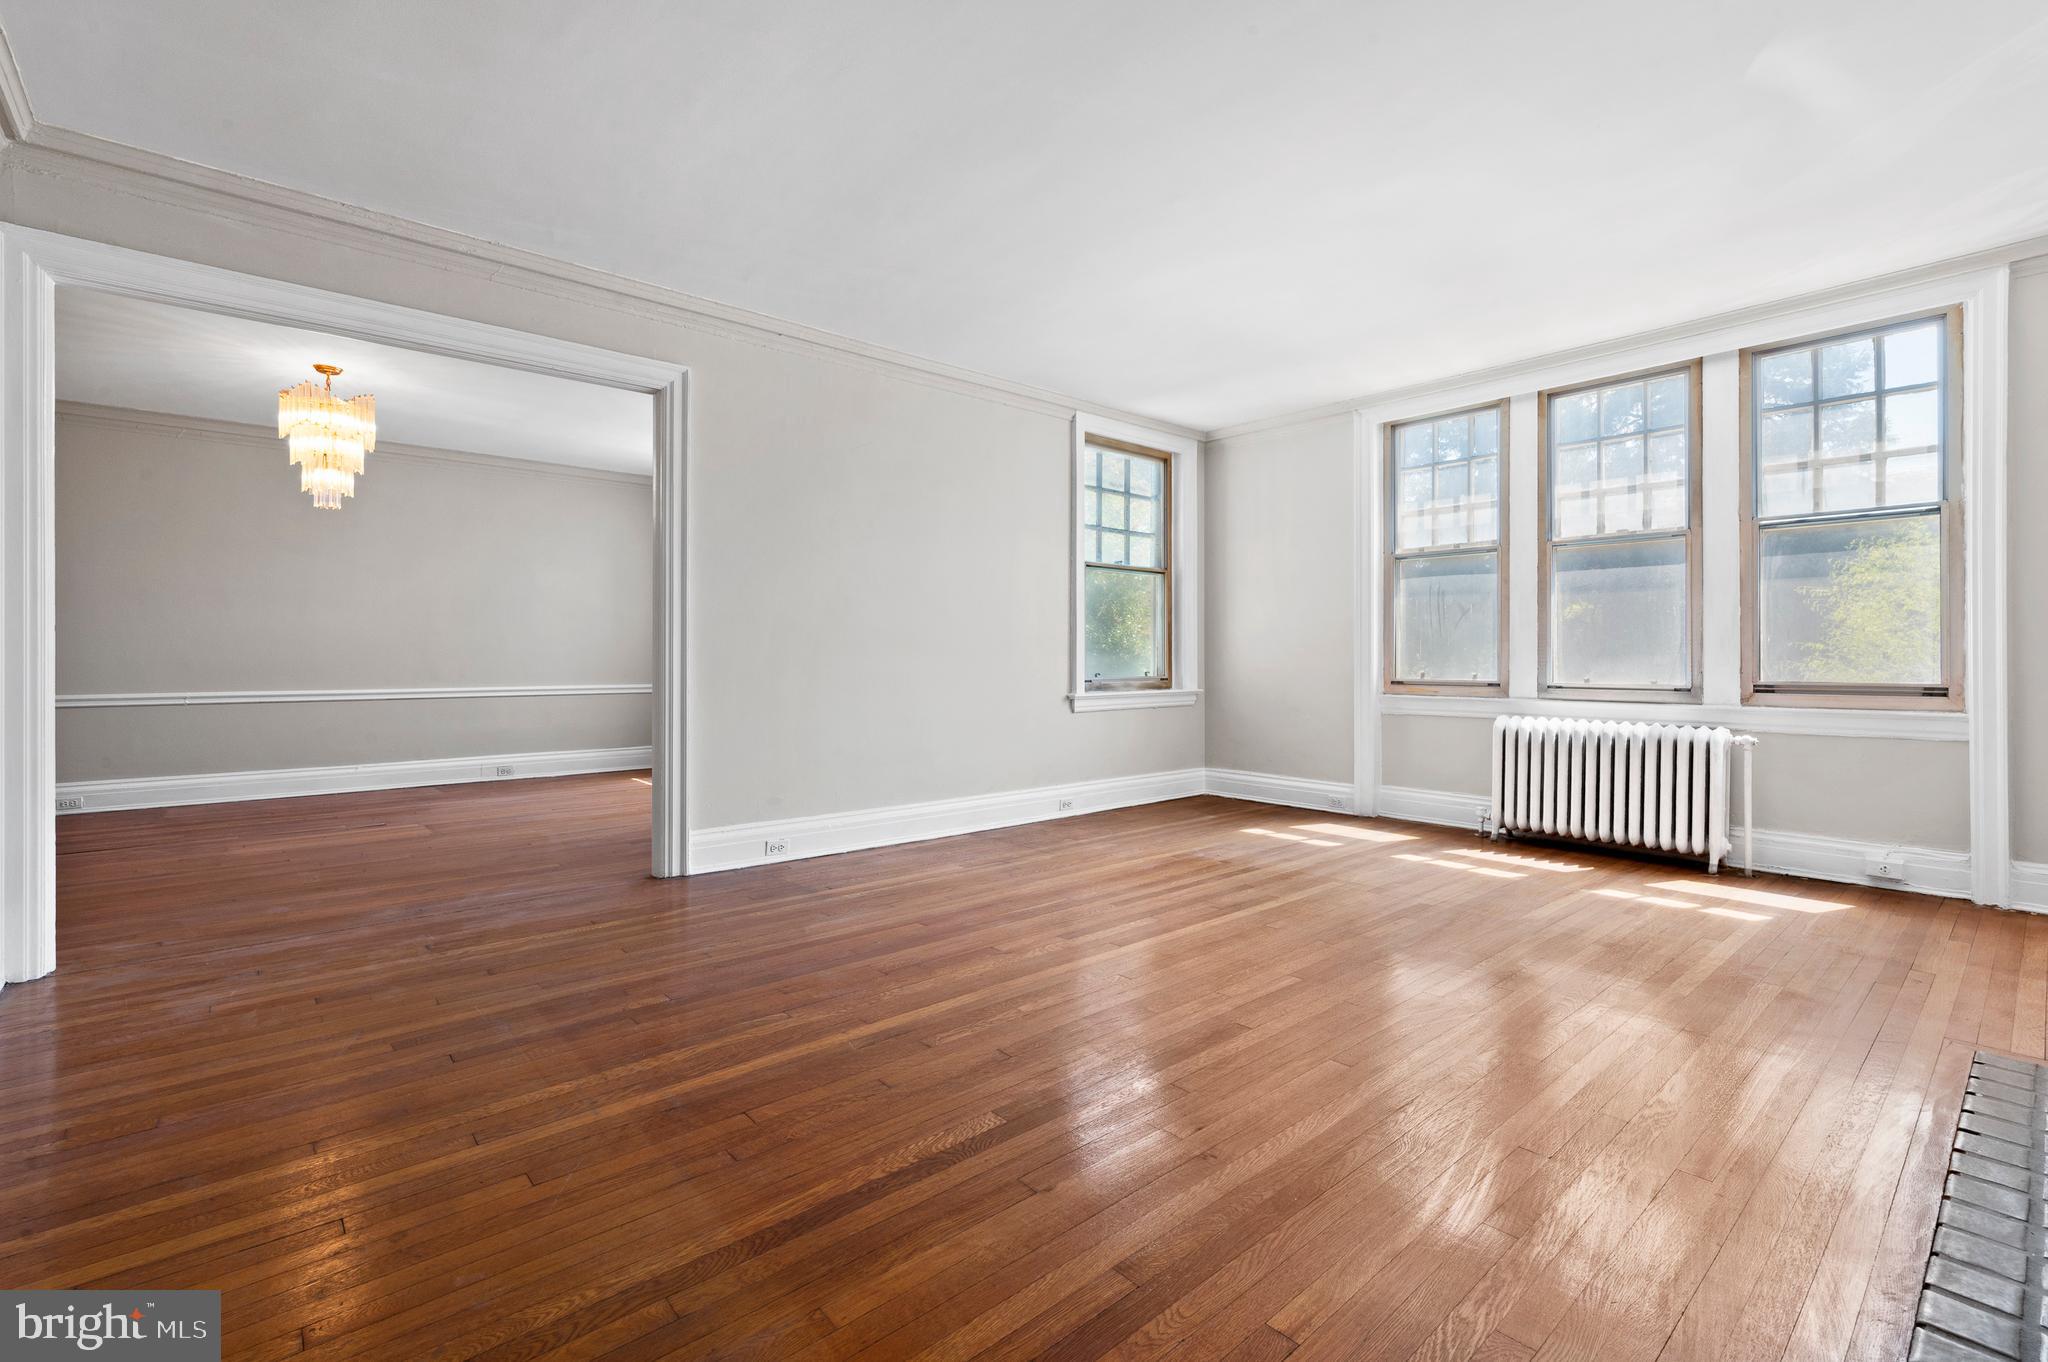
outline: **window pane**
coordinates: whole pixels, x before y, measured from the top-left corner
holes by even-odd
[[[1814,422],[1812,409],[1801,409],[1763,413],[1759,421],[1759,447],[1761,462],[1770,463],[1807,460],[1812,455]]]
[[[1640,432],[1645,427],[1645,394],[1643,384],[1624,384],[1600,392],[1601,432],[1604,437]]]
[[[1466,415],[1439,419],[1435,424],[1435,458],[1439,463],[1464,458],[1470,452],[1470,419]]]
[[[1115,493],[1103,493],[1100,497],[1100,524],[1107,528],[1123,528],[1125,524],[1125,514],[1126,500],[1123,495]]]
[[[1100,495],[1097,490],[1090,488],[1084,491],[1083,510],[1084,525],[1092,527],[1100,525]]]
[[[1129,491],[1135,496],[1155,497],[1159,494],[1161,482],[1161,466],[1160,461],[1148,458],[1127,456],[1127,483]]]
[[[1598,533],[1598,509],[1592,492],[1565,492],[1557,494],[1555,501],[1556,511],[1554,537],[1560,539],[1570,539],[1590,536]]]
[[[1159,501],[1147,499],[1133,499],[1128,503],[1127,516],[1127,528],[1135,532],[1150,534],[1157,532]]]
[[[1598,444],[1583,444],[1561,447],[1556,451],[1555,480],[1560,491],[1566,491],[1590,488],[1598,483],[1600,471],[1600,457]]]
[[[1085,572],[1085,673],[1091,682],[1165,677],[1165,582],[1162,574],[1090,567]]]
[[[1875,388],[1875,340],[1867,337],[1823,347],[1819,352],[1819,397],[1826,399],[1873,392]]]
[[[1884,461],[1884,503],[1889,506],[1896,506],[1939,501],[1941,497],[1938,455],[1930,452],[1891,456]]]
[[[1889,395],[1884,404],[1884,442],[1887,449],[1930,448],[1939,443],[1939,397],[1935,390]]]
[[[1499,451],[1500,413],[1497,407],[1473,414],[1474,429],[1472,451],[1475,457],[1497,455]]]
[[[1551,409],[1551,425],[1554,442],[1560,445],[1593,440],[1598,434],[1598,393],[1591,391],[1581,391],[1553,398]]]
[[[1939,356],[1940,322],[1927,322],[1883,337],[1886,388],[1895,388],[1934,383],[1939,379]]]
[[[1108,564],[1124,564],[1128,562],[1127,538],[1124,533],[1104,531],[1100,536],[1100,553],[1097,561]]]
[[[1493,682],[1498,680],[1499,601],[1496,552],[1401,560],[1395,564],[1393,674],[1398,681]]]
[[[1882,684],[1927,685],[1941,681],[1941,536],[1938,516],[1930,514],[1844,524],[1797,526],[1763,530],[1760,539],[1758,603],[1761,644],[1758,680],[1768,683]]]
[[[1609,486],[1625,486],[1642,478],[1644,470],[1644,441],[1640,436],[1623,439],[1606,441],[1601,445],[1604,477]]]
[[[1106,450],[1101,452],[1101,487],[1118,490],[1124,489],[1128,457],[1120,452]]]
[[[1652,429],[1664,430],[1686,425],[1688,419],[1689,375],[1676,374],[1653,380],[1648,384],[1649,402],[1649,424]]]
[[[1684,689],[1690,685],[1687,584],[1687,543],[1682,537],[1643,542],[1562,547],[1553,551],[1550,626],[1551,681],[1558,685]]]
[[[1827,466],[1821,470],[1821,510],[1826,511],[1865,509],[1875,504],[1874,463],[1860,461],[1848,464]]]
[[[1418,422],[1396,428],[1396,441],[1399,466],[1408,467],[1429,463],[1433,458],[1433,427],[1431,422]]]
[[[1158,557],[1158,540],[1156,536],[1148,534],[1133,534],[1128,537],[1128,548],[1130,561],[1133,566],[1144,567],[1156,567],[1163,566]]]
[[[1823,456],[1840,456],[1873,451],[1876,444],[1876,402],[1867,400],[1827,406],[1820,409],[1820,449]]]
[[[1766,469],[1760,477],[1758,514],[1765,517],[1809,514],[1814,510],[1811,468],[1802,464],[1779,469]]]
[[[1812,350],[1802,350],[1760,357],[1755,366],[1756,389],[1761,405],[1766,408],[1809,403],[1813,401]]]

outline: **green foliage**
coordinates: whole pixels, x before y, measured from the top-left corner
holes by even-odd
[[[1890,682],[1929,679],[1940,677],[1941,551],[1939,524],[1932,517],[1875,525],[1846,544],[1846,551],[1833,558],[1826,578],[1798,590],[1817,624],[1816,637],[1799,646],[1795,681]]]
[[[1160,577],[1149,573],[1089,568],[1086,577],[1085,602],[1086,673],[1093,678],[1128,679],[1160,675],[1162,668],[1154,648],[1158,609],[1162,590]]]

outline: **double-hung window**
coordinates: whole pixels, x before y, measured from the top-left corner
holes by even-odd
[[[1552,695],[1682,700],[1698,694],[1697,454],[1699,365],[1690,365],[1543,394],[1543,499],[1547,524],[1543,542],[1539,661],[1544,689]]]
[[[1080,537],[1083,686],[1086,692],[1169,688],[1173,687],[1173,521],[1172,456],[1166,452],[1090,434],[1082,448]]]
[[[1398,424],[1387,428],[1390,567],[1387,605],[1386,680],[1389,690],[1500,690],[1504,649],[1503,572],[1504,403]]]
[[[1751,702],[1860,704],[1882,707],[1955,707],[1961,703],[1958,425],[1959,315],[1953,312],[1744,354],[1749,485],[1746,492],[1744,691]]]

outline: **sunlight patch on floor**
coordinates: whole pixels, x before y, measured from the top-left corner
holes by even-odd
[[[1595,894],[1603,897],[1754,922],[1770,921],[1772,916],[1718,905],[1696,903],[1690,900],[1638,893],[1616,888],[1606,887],[1590,890]],[[1692,886],[1666,883],[1654,887],[1667,888],[1682,888],[1687,892],[1692,892]]]
[[[1849,903],[1822,898],[1749,888],[1709,881],[1674,880],[1655,883],[1652,887],[1758,907],[1783,909],[1812,914],[1840,911],[1852,907]]]
[[[1520,879],[1528,877],[1523,872],[1513,871],[1413,853],[1394,853],[1394,859],[1415,863],[1426,864],[1480,876],[1505,879]]]
[[[1546,859],[1531,855],[1476,849],[1451,849],[1448,854],[1458,856],[1482,859],[1490,862],[1557,873],[1580,873],[1589,867],[1561,861]]]
[[[1309,837],[1298,834],[1273,829],[1257,828],[1246,828],[1241,830],[1248,835],[1254,835],[1321,847],[1337,847],[1342,844],[1334,841]]]
[[[1415,835],[1353,825],[1328,822],[1295,825],[1297,831],[1319,833],[1363,842],[1384,843],[1402,842],[1417,840]]]

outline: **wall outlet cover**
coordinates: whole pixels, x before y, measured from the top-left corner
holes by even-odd
[[[56,799],[55,805],[57,813],[82,811],[86,805],[85,798],[79,794],[70,796],[61,796]]]
[[[1058,801],[1057,809],[1061,812],[1067,812],[1074,810],[1074,800],[1071,798],[1063,798]]]
[[[763,848],[764,856],[778,856],[787,855],[789,851],[789,842],[787,838],[772,838],[764,841]]]
[[[501,765],[494,768],[494,775],[499,778],[507,778],[515,775],[515,768],[508,765]]]

